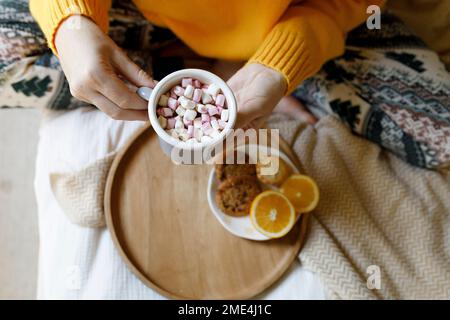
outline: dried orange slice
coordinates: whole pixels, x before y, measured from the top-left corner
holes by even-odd
[[[299,174],[296,174],[289,177],[282,185],[280,190],[290,201],[293,205],[297,213],[305,213],[314,210],[318,203],[319,199],[319,190],[314,180],[307,176]]]
[[[270,190],[269,191],[265,191],[260,194],[253,200],[250,211],[250,218],[254,227],[261,233],[271,238],[279,238],[287,234],[292,228],[295,222],[295,209],[286,196],[279,192]]]

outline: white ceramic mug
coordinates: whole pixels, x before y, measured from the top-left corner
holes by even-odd
[[[208,147],[210,148],[218,144],[223,142],[232,131],[236,122],[237,112],[237,107],[236,100],[232,91],[225,82],[221,78],[210,72],[199,69],[184,69],[172,73],[163,78],[153,89],[144,87],[138,89],[138,94],[143,98],[148,100],[148,114],[152,126],[159,138],[160,145],[163,151],[174,160],[173,156],[174,148],[176,148],[176,152],[187,153],[192,155],[196,152],[201,152]],[[226,99],[227,106],[229,111],[229,118],[226,127],[222,130],[218,136],[206,142],[201,143],[189,144],[181,141],[168,134],[159,124],[156,111],[160,97],[176,85],[180,85],[183,78],[192,78],[197,79],[203,83],[208,84],[214,83],[220,87]],[[183,157],[183,153],[179,156]]]

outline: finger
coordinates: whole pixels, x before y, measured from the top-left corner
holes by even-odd
[[[93,93],[90,99],[92,103],[106,114],[112,118],[116,120],[131,120],[148,121],[148,115],[147,111],[135,110],[128,110],[122,109],[100,93]]]
[[[115,68],[129,81],[138,87],[146,87],[155,88],[156,83],[146,72],[132,61],[126,54],[122,49],[117,49],[113,55],[112,63]]]
[[[99,78],[102,79],[98,84],[98,90],[103,96],[107,98],[111,101],[117,106],[122,109],[129,110],[127,109],[136,110],[147,110],[148,102],[138,96],[136,92],[131,90],[117,75],[113,70],[104,70],[99,74]]]

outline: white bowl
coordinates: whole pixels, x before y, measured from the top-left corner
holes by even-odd
[[[209,205],[212,212],[217,219],[227,231],[239,237],[252,240],[264,241],[272,239],[257,231],[253,226],[249,215],[241,217],[235,217],[227,215],[221,211],[216,202],[216,195],[219,184],[219,182],[216,178],[214,168],[210,174],[208,183],[207,196]],[[258,145],[257,148],[267,154],[277,156],[286,162],[292,169],[294,173],[299,173],[298,169],[294,165],[287,155],[280,150],[264,146]],[[239,151],[248,153],[248,148],[244,144],[236,148]],[[275,189],[277,188],[262,184],[263,189]],[[300,216],[297,213],[296,222]],[[251,144],[248,146],[256,146]]]
[[[148,107],[148,113],[151,124],[159,138],[161,147],[166,154],[170,156],[174,147],[184,150],[193,151],[203,150],[206,146],[210,147],[222,142],[231,132],[235,125],[237,114],[237,107],[236,100],[232,91],[225,82],[221,78],[210,72],[199,69],[184,69],[172,73],[163,78],[152,90],[149,100]],[[180,84],[183,78],[195,78],[206,84],[210,84],[214,83],[220,87],[226,99],[227,106],[229,111],[229,118],[226,127],[222,130],[218,136],[207,142],[191,144],[178,140],[167,133],[160,125],[157,118],[156,111],[160,96],[167,92],[173,87]]]

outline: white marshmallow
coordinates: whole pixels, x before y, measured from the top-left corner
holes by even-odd
[[[186,109],[181,106],[180,106],[174,111],[180,116],[184,116],[184,115],[186,111]]]
[[[207,93],[215,97],[216,96],[220,93],[221,90],[220,87],[213,83],[214,84],[210,84],[207,89]]]
[[[193,122],[194,128],[201,128],[202,126],[202,122],[201,118],[195,118]]]
[[[215,138],[219,136],[220,134],[220,132],[218,130],[214,129],[208,134],[211,138]]]
[[[184,92],[184,96],[190,99],[192,98],[194,91],[194,87],[191,85],[187,85],[187,87],[186,87]]]
[[[208,112],[208,107],[204,106],[206,105],[201,104],[197,104],[197,107],[196,108],[198,112],[203,114]]]
[[[216,119],[212,119],[214,120],[211,120],[211,127],[216,130],[219,130],[220,128],[218,121]]]
[[[198,113],[194,110],[186,110],[184,114],[184,119],[188,121],[192,121],[196,118],[197,114]]]
[[[176,130],[172,129],[170,130],[168,130],[168,132],[173,138],[178,139],[178,134]]]
[[[182,132],[184,133],[179,134],[179,139],[182,141],[186,141],[190,139],[190,137],[188,133],[186,132]]]
[[[196,107],[196,103],[191,100],[190,100],[185,97],[180,97],[178,100],[181,106],[186,109],[194,109]]]
[[[161,95],[158,103],[159,106],[166,107],[168,106],[168,97],[165,95]]]
[[[203,92],[202,97],[202,103],[204,104],[208,104],[214,101],[213,100],[213,99],[211,95],[205,92]]]
[[[221,120],[224,121],[228,121],[229,117],[229,110],[225,109],[223,109],[221,115]]]
[[[175,129],[179,129],[184,128],[184,124],[182,120],[181,119],[177,119],[175,123]]]
[[[194,128],[194,135],[193,135],[195,139],[200,142],[202,137],[203,137],[204,134],[202,130],[200,129],[202,128]]]

